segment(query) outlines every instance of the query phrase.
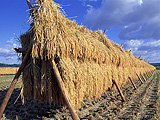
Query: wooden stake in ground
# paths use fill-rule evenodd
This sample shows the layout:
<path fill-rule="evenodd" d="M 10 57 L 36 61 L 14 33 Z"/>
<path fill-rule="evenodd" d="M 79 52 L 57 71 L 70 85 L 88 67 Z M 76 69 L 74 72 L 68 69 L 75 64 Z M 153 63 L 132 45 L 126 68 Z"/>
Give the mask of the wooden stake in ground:
<path fill-rule="evenodd" d="M 9 90 L 8 90 L 4 99 L 1 105 L 0 110 L 0 120 L 1 118 L 6 106 L 11 95 L 17 82 L 19 77 L 27 64 L 27 63 L 29 59 L 30 54 L 32 49 L 32 44 L 28 49 L 28 50 L 22 62 L 21 66 L 20 66 L 18 71 L 15 76 L 10 86 Z"/>
<path fill-rule="evenodd" d="M 148 78 L 148 76 L 146 72 L 145 76 L 147 80 Z"/>
<path fill-rule="evenodd" d="M 64 84 L 62 80 L 59 72 L 55 62 L 54 60 L 51 60 L 50 63 L 53 69 L 54 73 L 56 77 L 56 79 L 58 83 L 59 87 L 61 91 L 66 104 L 69 109 L 70 112 L 73 119 L 74 120 L 80 120 L 77 114 L 76 113 L 76 112 L 74 108 L 71 103 L 71 101 L 65 88 Z"/>
<path fill-rule="evenodd" d="M 149 77 L 151 77 L 151 72 L 149 72 Z"/>
<path fill-rule="evenodd" d="M 150 77 L 148 72 L 147 75 L 148 79 Z"/>
<path fill-rule="evenodd" d="M 115 84 L 117 89 L 118 89 L 118 93 L 119 92 L 123 102 L 127 101 L 126 100 L 120 88 L 116 82 L 115 80 L 112 80 L 114 84 Z"/>
<path fill-rule="evenodd" d="M 142 78 L 146 81 L 146 79 L 142 74 Z"/>
<path fill-rule="evenodd" d="M 136 74 L 143 85 L 143 82 L 138 74 L 136 72 Z"/>
<path fill-rule="evenodd" d="M 148 79 L 148 78 L 146 74 L 144 74 L 144 78 Z"/>
<path fill-rule="evenodd" d="M 134 88 L 137 89 L 135 85 L 130 76 L 129 77 L 129 78 Z"/>

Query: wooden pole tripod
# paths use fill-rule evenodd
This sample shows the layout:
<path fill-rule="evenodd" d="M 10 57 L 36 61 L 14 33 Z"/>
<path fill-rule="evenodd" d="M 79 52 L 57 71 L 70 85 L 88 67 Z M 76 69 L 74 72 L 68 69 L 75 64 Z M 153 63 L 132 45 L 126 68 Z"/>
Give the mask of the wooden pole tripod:
<path fill-rule="evenodd" d="M 30 54 L 32 50 L 32 45 L 29 46 L 31 47 L 29 47 L 27 52 L 22 62 L 21 66 L 20 66 L 18 71 L 15 76 L 10 86 L 9 90 L 8 90 L 4 99 L 1 105 L 0 110 L 0 120 L 5 109 L 7 104 L 10 97 L 13 92 L 15 86 L 17 82 L 19 77 L 27 64 L 27 63 L 29 59 Z"/>

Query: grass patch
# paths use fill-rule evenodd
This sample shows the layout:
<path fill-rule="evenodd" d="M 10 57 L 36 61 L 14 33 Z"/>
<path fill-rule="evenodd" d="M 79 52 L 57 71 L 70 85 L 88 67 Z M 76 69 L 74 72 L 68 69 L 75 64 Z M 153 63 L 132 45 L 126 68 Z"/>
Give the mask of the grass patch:
<path fill-rule="evenodd" d="M 15 75 L 0 75 L 0 85 L 5 87 L 8 88 L 13 80 L 13 79 Z M 21 75 L 18 80 L 17 85 L 16 83 L 16 87 L 20 87 L 22 84 L 22 75 Z"/>
<path fill-rule="evenodd" d="M 2 78 L 12 78 L 16 75 L 0 75 L 0 81 L 1 79 Z"/>
<path fill-rule="evenodd" d="M 156 75 L 155 73 L 153 79 L 154 80 L 156 76 Z"/>
<path fill-rule="evenodd" d="M 160 70 L 160 66 L 158 66 L 157 65 L 156 70 Z"/>
<path fill-rule="evenodd" d="M 160 77 L 159 73 L 157 73 L 158 84 L 157 89 L 158 87 L 157 95 L 157 99 L 156 101 L 159 105 L 159 97 L 160 99 L 159 93 L 159 89 Z"/>

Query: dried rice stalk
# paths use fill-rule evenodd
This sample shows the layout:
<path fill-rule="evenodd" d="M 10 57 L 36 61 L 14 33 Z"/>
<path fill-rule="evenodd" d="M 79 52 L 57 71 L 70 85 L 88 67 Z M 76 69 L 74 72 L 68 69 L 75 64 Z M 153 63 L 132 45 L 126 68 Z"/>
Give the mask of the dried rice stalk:
<path fill-rule="evenodd" d="M 33 45 L 32 55 L 29 63 L 23 74 L 24 92 L 24 96 L 29 98 L 31 97 L 37 99 L 43 99 L 50 104 L 51 102 L 65 105 L 64 104 L 64 101 L 55 79 L 48 61 L 54 58 L 58 68 L 67 91 L 68 91 L 71 101 L 75 108 L 79 108 L 84 99 L 99 98 L 107 89 L 112 87 L 112 79 L 116 80 L 119 86 L 123 86 L 129 79 L 128 78 L 129 74 L 133 80 L 137 78 L 135 73 L 142 74 L 155 69 L 155 68 L 143 60 L 138 59 L 137 57 L 133 56 L 131 52 L 123 50 L 120 46 L 113 43 L 106 38 L 101 31 L 92 32 L 92 31 L 87 29 L 83 26 L 78 26 L 75 21 L 70 21 L 64 16 L 62 8 L 51 0 L 37 0 L 37 9 L 34 17 L 33 26 L 31 30 L 25 34 L 21 35 L 21 43 L 23 47 L 27 47 L 29 44 L 31 39 L 35 39 L 35 43 Z"/>

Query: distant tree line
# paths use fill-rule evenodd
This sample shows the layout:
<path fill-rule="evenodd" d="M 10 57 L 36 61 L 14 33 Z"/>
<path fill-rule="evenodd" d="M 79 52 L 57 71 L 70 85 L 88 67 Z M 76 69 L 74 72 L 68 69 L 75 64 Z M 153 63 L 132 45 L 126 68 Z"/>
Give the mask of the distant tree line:
<path fill-rule="evenodd" d="M 155 66 L 157 70 L 160 70 L 160 63 L 149 63 L 154 66 Z"/>
<path fill-rule="evenodd" d="M 0 67 L 19 67 L 21 65 L 19 64 L 8 64 L 0 63 Z"/>
<path fill-rule="evenodd" d="M 160 63 L 149 63 L 154 66 L 156 66 L 154 67 L 160 66 Z"/>

